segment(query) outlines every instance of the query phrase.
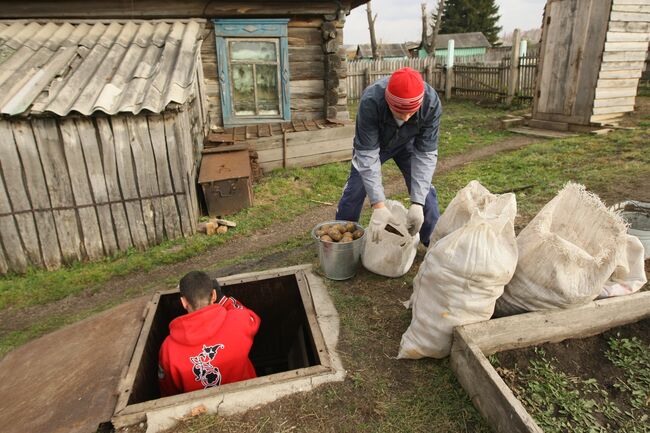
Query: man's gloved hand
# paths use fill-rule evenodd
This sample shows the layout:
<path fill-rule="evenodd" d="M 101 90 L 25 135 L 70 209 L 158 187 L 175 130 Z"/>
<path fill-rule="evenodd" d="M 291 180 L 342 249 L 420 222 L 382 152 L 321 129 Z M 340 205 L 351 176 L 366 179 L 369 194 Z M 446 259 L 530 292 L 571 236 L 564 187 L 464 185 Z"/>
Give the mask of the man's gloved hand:
<path fill-rule="evenodd" d="M 424 221 L 423 206 L 414 202 L 409 208 L 407 214 L 407 225 L 409 233 L 412 236 L 419 232 L 422 226 Z"/>
<path fill-rule="evenodd" d="M 379 225 L 383 225 L 388 224 L 391 219 L 392 219 L 392 215 L 388 208 L 384 206 L 384 207 L 377 208 L 373 209 L 371 217 L 371 222 Z"/>

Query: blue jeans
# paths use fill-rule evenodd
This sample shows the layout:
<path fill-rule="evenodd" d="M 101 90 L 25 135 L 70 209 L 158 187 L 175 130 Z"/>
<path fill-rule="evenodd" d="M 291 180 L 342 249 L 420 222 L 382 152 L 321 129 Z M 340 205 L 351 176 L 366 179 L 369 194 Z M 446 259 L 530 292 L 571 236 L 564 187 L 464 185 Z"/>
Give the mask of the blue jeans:
<path fill-rule="evenodd" d="M 358 222 L 366 195 L 366 191 L 359 173 L 352 165 L 349 177 L 344 187 L 343 193 L 338 205 L 336 216 L 337 220 L 353 221 Z M 413 151 L 412 142 L 408 144 L 391 149 L 380 151 L 380 162 L 382 164 L 390 159 L 393 159 L 403 175 L 409 194 L 411 187 L 411 155 Z M 420 242 L 428 246 L 431 234 L 440 216 L 439 208 L 436 189 L 432 185 L 425 201 L 424 208 L 424 222 L 420 231 Z"/>

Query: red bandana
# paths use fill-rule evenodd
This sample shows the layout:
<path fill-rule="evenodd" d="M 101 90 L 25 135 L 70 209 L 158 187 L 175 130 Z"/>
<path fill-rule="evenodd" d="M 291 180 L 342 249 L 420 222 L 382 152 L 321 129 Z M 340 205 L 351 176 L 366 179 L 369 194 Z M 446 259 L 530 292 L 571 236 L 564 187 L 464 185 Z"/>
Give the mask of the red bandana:
<path fill-rule="evenodd" d="M 424 95 L 424 83 L 420 73 L 408 67 L 405 67 L 394 72 L 390 78 L 385 93 L 385 99 L 392 110 L 401 113 L 411 113 L 417 111 L 421 105 Z"/>

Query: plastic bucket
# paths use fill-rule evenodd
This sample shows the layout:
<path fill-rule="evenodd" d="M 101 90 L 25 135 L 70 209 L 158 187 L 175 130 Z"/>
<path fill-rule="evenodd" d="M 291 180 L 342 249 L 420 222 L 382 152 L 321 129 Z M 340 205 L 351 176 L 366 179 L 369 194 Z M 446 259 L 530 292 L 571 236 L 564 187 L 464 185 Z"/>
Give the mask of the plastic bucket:
<path fill-rule="evenodd" d="M 355 275 L 358 268 L 366 236 L 365 235 L 365 230 L 361 225 L 354 223 L 357 229 L 363 229 L 364 235 L 357 239 L 350 242 L 343 243 L 329 242 L 320 240 L 316 233 L 323 225 L 344 224 L 349 223 L 346 221 L 327 221 L 317 225 L 312 231 L 312 236 L 316 241 L 318 248 L 318 252 L 320 265 L 326 277 L 333 280 L 345 280 L 351 278 Z"/>

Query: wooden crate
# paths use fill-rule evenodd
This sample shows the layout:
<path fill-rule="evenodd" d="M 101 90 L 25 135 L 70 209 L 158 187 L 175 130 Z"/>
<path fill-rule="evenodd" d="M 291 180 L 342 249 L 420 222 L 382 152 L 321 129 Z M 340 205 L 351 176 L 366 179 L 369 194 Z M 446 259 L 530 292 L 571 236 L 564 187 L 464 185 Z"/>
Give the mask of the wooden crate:
<path fill-rule="evenodd" d="M 544 433 L 487 360 L 487 356 L 499 352 L 548 343 L 556 343 L 569 338 L 582 338 L 599 334 L 609 329 L 635 322 L 650 317 L 650 292 L 641 292 L 632 295 L 595 301 L 580 307 L 563 310 L 550 310 L 534 312 L 456 327 L 454 331 L 451 353 L 451 366 L 462 386 L 470 396 L 473 404 L 496 432 L 503 433 Z"/>

